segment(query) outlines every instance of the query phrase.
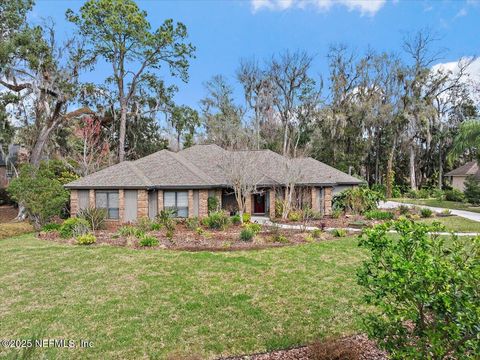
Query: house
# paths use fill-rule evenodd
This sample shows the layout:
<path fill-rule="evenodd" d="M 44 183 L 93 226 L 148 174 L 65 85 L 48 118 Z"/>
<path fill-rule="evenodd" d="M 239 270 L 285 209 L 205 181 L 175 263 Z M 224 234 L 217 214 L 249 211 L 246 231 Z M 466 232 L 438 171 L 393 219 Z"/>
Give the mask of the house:
<path fill-rule="evenodd" d="M 476 161 L 471 161 L 445 174 L 445 176 L 450 178 L 452 187 L 463 192 L 465 188 L 465 181 L 468 176 L 473 176 L 479 180 L 480 180 L 480 169 Z"/>
<path fill-rule="evenodd" d="M 18 164 L 26 155 L 26 150 L 21 146 L 17 144 L 10 144 L 8 147 L 8 153 L 4 153 L 2 144 L 0 144 L 0 189 L 6 188 L 12 177 L 14 173 L 14 169 Z"/>
<path fill-rule="evenodd" d="M 220 207 L 232 213 L 236 211 L 236 201 L 226 173 L 228 162 L 234 160 L 241 155 L 251 161 L 253 175 L 257 175 L 257 190 L 246 199 L 246 211 L 252 215 L 275 217 L 275 203 L 279 197 L 283 197 L 286 182 L 285 169 L 290 162 L 284 157 L 269 150 L 260 150 L 244 152 L 228 151 L 216 145 L 196 145 L 176 153 L 168 150 L 163 150 L 134 161 L 125 161 L 66 184 L 65 187 L 71 190 L 71 213 L 73 217 L 80 209 L 92 206 L 106 209 L 109 223 L 119 223 L 132 222 L 141 217 L 154 217 L 163 209 L 175 209 L 178 217 L 208 216 L 208 197 L 215 197 Z M 293 160 L 299 171 L 296 181 L 298 191 L 294 200 L 325 214 L 331 214 L 332 195 L 335 186 L 357 186 L 361 181 L 327 165 L 311 158 L 300 158 Z"/>

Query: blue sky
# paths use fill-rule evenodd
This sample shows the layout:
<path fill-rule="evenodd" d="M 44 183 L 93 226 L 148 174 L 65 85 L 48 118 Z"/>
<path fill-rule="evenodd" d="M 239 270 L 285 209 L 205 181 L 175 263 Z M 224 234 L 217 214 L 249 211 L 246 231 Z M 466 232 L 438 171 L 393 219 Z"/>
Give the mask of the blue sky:
<path fill-rule="evenodd" d="M 429 27 L 440 36 L 439 47 L 447 49 L 444 62 L 454 61 L 463 56 L 472 56 L 480 53 L 480 1 L 443 1 L 400 0 L 396 1 L 372 0 L 308 0 L 294 1 L 290 0 L 200 1 L 136 1 L 141 8 L 147 11 L 153 27 L 158 26 L 168 17 L 186 24 L 190 35 L 189 39 L 197 47 L 196 58 L 191 61 L 190 78 L 188 84 L 178 83 L 180 90 L 176 97 L 176 102 L 198 108 L 198 101 L 206 94 L 202 84 L 216 74 L 224 74 L 233 84 L 240 59 L 254 57 L 261 60 L 283 50 L 304 50 L 316 56 L 312 76 L 327 76 L 326 54 L 331 43 L 345 43 L 362 54 L 369 46 L 378 51 L 401 52 L 401 42 L 405 34 Z M 55 21 L 60 37 L 72 31 L 72 25 L 66 22 L 64 14 L 67 8 L 78 9 L 84 1 L 66 1 L 38 0 L 30 19 L 38 23 L 41 18 L 50 17 Z M 100 81 L 110 74 L 111 68 L 100 63 L 94 73 L 86 74 L 84 79 Z M 237 95 L 241 100 L 241 92 L 237 85 Z"/>

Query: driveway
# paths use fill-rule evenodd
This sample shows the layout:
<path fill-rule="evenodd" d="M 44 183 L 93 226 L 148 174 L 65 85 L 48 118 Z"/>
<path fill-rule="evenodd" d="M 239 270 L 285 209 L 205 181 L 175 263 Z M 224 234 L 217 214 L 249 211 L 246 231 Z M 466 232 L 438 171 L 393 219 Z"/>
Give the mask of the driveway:
<path fill-rule="evenodd" d="M 403 203 L 392 201 L 388 201 L 379 203 L 379 208 L 386 209 L 391 209 L 396 208 L 401 205 L 405 205 L 411 207 L 428 208 L 435 212 L 439 213 L 446 209 L 442 208 L 420 205 L 413 204 Z M 480 213 L 471 212 L 463 210 L 448 209 L 452 214 L 475 221 L 480 222 Z"/>

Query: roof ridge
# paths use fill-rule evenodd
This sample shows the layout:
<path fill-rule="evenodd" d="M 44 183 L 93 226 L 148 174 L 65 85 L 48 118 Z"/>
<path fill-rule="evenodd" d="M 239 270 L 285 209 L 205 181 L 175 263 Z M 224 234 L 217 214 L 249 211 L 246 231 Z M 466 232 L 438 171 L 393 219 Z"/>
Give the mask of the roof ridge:
<path fill-rule="evenodd" d="M 216 181 L 207 174 L 204 172 L 199 168 L 183 157 L 178 153 L 176 153 L 168 151 L 168 154 L 183 165 L 185 167 L 194 175 L 199 177 L 200 178 L 204 181 L 211 183 L 216 183 Z"/>
<path fill-rule="evenodd" d="M 133 172 L 144 182 L 145 186 L 149 186 L 151 182 L 151 180 L 133 163 L 135 162 L 127 161 L 126 162 L 128 167 L 130 167 Z"/>

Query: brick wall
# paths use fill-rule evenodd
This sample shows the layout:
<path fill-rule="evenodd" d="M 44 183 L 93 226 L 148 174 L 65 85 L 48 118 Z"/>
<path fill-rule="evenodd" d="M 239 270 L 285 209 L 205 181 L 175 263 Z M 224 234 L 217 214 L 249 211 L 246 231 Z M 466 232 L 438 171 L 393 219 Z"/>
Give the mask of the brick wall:
<path fill-rule="evenodd" d="M 119 219 L 122 223 L 125 217 L 125 194 L 123 189 L 122 189 L 120 190 L 119 191 Z"/>
<path fill-rule="evenodd" d="M 148 215 L 148 192 L 145 190 L 138 190 L 137 201 L 137 220 L 141 218 L 142 217 L 147 217 Z"/>
<path fill-rule="evenodd" d="M 324 190 L 324 211 L 325 215 L 331 215 L 332 213 L 332 199 L 333 197 L 332 192 L 333 194 L 333 188 L 331 187 L 325 187 Z"/>
<path fill-rule="evenodd" d="M 71 217 L 75 217 L 78 211 L 78 191 L 76 190 L 71 190 L 70 193 L 70 211 Z"/>
<path fill-rule="evenodd" d="M 318 188 L 314 187 L 312 187 L 311 190 L 311 207 L 313 211 L 320 212 L 320 207 L 318 195 Z"/>
<path fill-rule="evenodd" d="M 208 216 L 208 190 L 199 190 L 199 217 L 204 217 Z"/>
<path fill-rule="evenodd" d="M 163 190 L 158 190 L 157 193 L 157 197 L 158 197 L 157 201 L 158 213 L 160 213 L 160 211 L 164 210 Z"/>

